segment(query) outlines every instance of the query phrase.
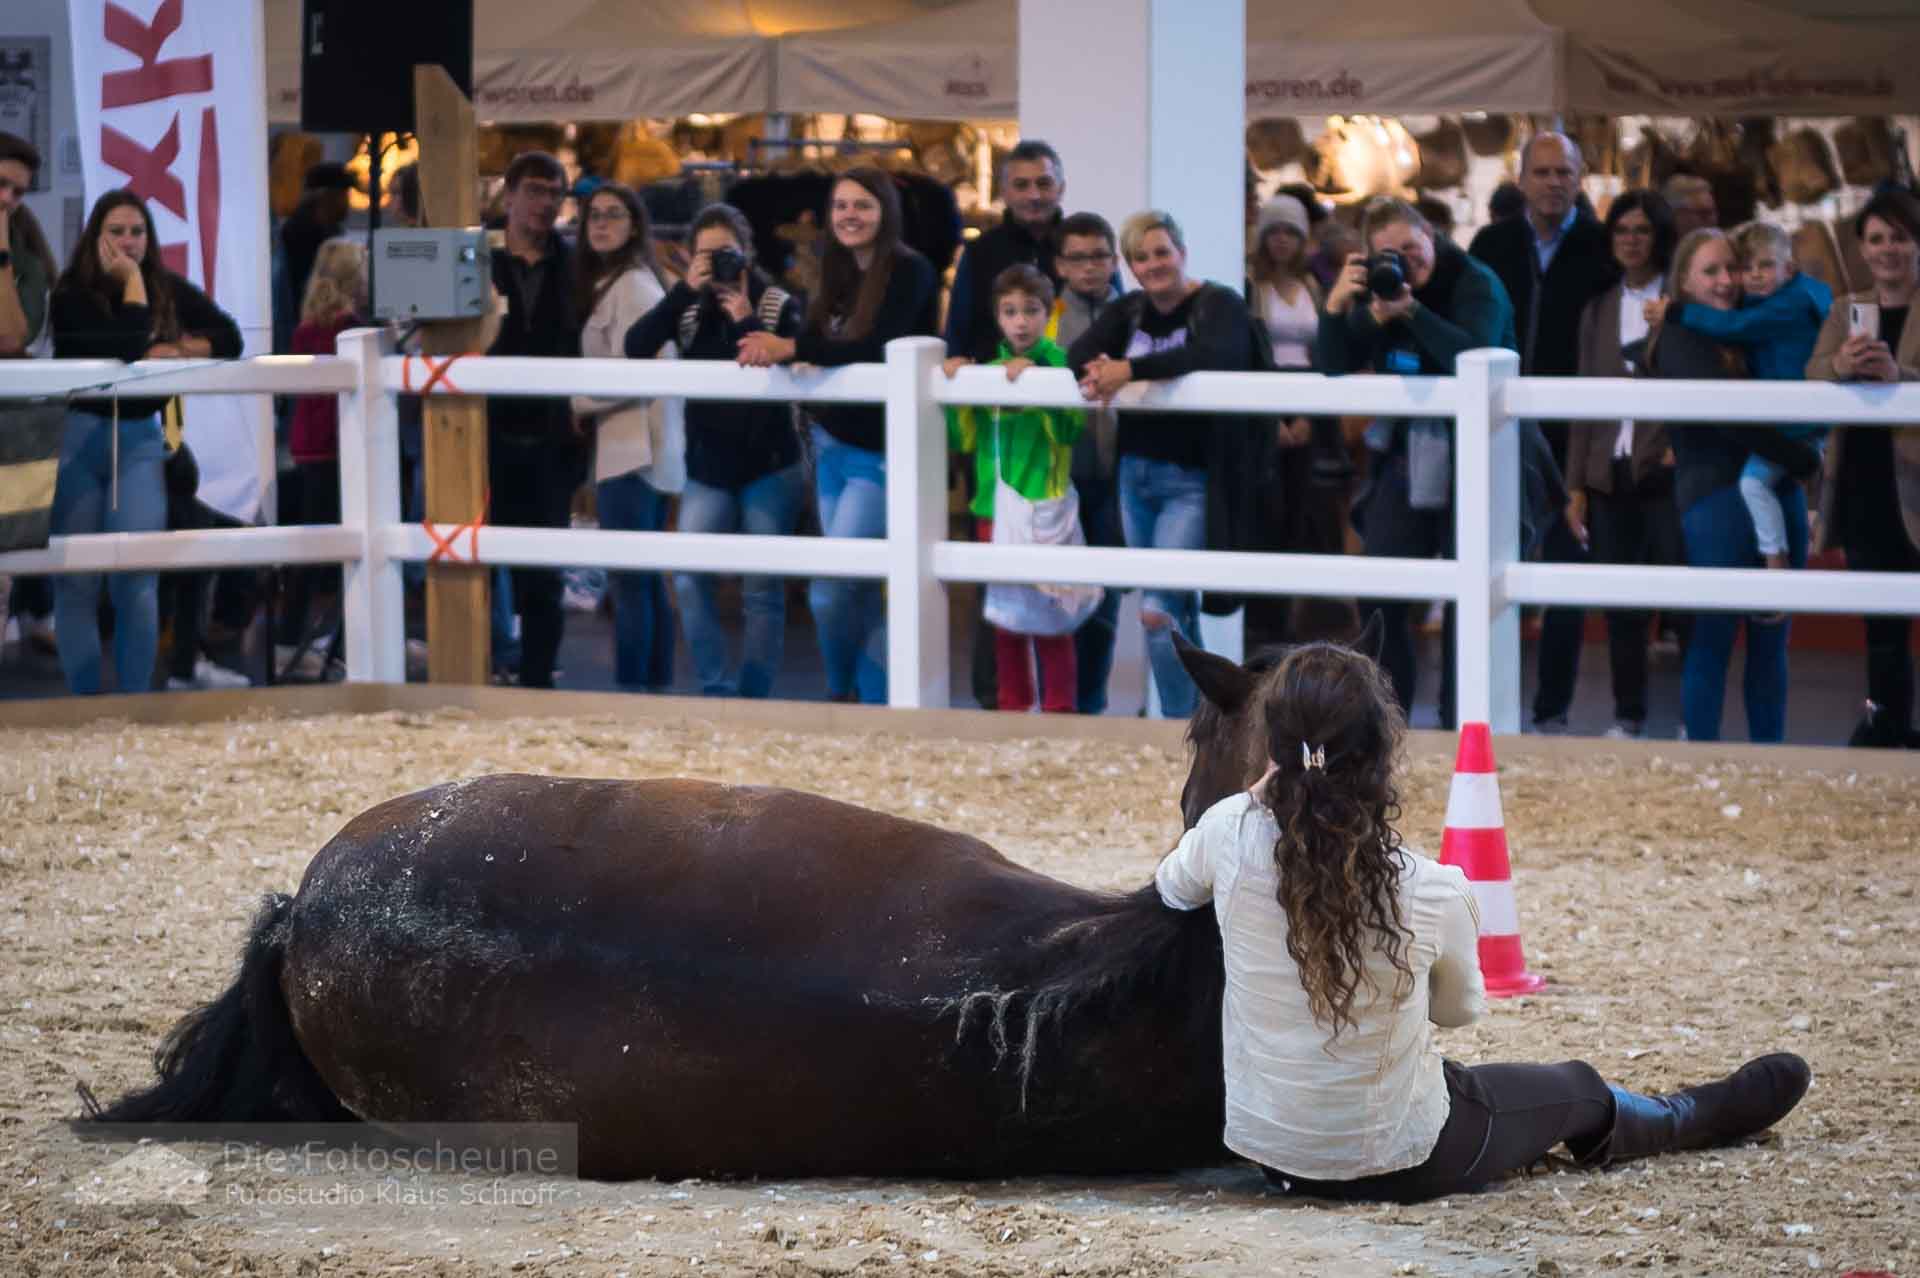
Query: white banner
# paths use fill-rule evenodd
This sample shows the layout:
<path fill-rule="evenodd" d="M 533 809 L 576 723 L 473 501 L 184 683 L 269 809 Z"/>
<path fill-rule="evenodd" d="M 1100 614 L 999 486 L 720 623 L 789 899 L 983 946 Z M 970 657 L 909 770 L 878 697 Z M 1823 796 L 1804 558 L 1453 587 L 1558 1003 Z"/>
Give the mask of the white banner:
<path fill-rule="evenodd" d="M 109 189 L 126 186 L 143 196 L 153 216 L 165 265 L 203 288 L 240 325 L 247 355 L 271 350 L 270 266 L 262 6 L 247 0 L 69 0 L 78 126 L 88 206 Z M 266 397 L 191 397 L 183 405 L 186 434 L 201 470 L 200 498 L 212 507 L 248 522 L 256 518 L 274 469 L 270 405 Z"/>

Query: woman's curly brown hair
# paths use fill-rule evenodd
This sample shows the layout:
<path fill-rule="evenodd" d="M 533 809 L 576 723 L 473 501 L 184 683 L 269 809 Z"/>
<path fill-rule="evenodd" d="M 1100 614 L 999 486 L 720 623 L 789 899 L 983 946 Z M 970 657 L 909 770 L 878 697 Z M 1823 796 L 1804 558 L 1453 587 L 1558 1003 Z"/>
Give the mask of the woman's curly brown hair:
<path fill-rule="evenodd" d="M 1315 643 L 1290 651 L 1268 684 L 1263 710 L 1269 756 L 1278 767 L 1260 795 L 1281 828 L 1274 852 L 1279 878 L 1278 900 L 1288 919 L 1287 951 L 1296 964 L 1315 1019 L 1337 1037 L 1343 1027 L 1357 1026 L 1354 1005 L 1362 983 L 1374 987 L 1364 965 L 1369 954 L 1382 949 L 1399 974 L 1393 998 L 1411 993 L 1413 975 L 1406 954 L 1412 936 L 1401 915 L 1397 888 L 1404 854 L 1396 824 L 1401 808 L 1393 775 L 1405 727 L 1404 717 L 1380 668 L 1365 655 L 1335 644 Z M 1324 753 L 1324 766 L 1307 767 L 1302 758 L 1302 745 Z"/>

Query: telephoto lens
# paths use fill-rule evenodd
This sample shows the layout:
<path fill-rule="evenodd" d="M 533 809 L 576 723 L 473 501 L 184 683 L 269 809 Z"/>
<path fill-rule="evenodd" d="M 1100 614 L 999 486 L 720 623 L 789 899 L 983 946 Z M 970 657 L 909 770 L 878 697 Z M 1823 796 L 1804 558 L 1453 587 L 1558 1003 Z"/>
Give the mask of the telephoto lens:
<path fill-rule="evenodd" d="M 1404 257 L 1398 251 L 1386 250 L 1372 255 L 1366 262 L 1368 289 L 1373 296 L 1383 299 L 1395 299 L 1406 289 L 1407 277 Z"/>

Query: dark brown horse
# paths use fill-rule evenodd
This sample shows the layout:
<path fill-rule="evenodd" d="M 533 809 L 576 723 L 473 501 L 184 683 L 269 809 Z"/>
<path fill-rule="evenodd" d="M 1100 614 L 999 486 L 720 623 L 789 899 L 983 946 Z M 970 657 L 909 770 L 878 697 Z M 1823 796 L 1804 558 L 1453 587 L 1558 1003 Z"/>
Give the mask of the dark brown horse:
<path fill-rule="evenodd" d="M 1011 863 L 980 840 L 802 793 L 684 781 L 591 781 L 506 775 L 452 783 L 386 802 L 356 817 L 315 856 L 296 896 L 271 895 L 260 910 L 233 987 L 180 1022 L 155 1054 L 159 1081 L 91 1115 L 110 1122 L 312 1121 L 577 1123 L 582 1173 L 595 1177 L 1128 1171 L 1211 1164 L 1222 1159 L 1221 946 L 1212 913 L 1167 910 L 1150 885 L 1127 896 L 1084 891 Z M 1185 825 L 1259 774 L 1256 692 L 1272 658 L 1242 666 L 1181 643 L 1181 655 L 1204 696 L 1188 731 L 1194 759 L 1180 799 Z"/>
<path fill-rule="evenodd" d="M 159 1082 L 93 1114 L 105 1121 L 577 1122 L 583 1173 L 593 1177 L 1117 1171 L 1204 1165 L 1222 1160 L 1221 951 L 1213 917 L 1165 909 L 1151 887 L 1121 897 L 1076 888 L 1012 864 L 979 840 L 798 792 L 682 781 L 592 781 L 505 775 L 447 784 L 381 804 L 351 821 L 312 861 L 297 895 L 267 898 L 233 987 L 177 1025 L 156 1055 Z"/>

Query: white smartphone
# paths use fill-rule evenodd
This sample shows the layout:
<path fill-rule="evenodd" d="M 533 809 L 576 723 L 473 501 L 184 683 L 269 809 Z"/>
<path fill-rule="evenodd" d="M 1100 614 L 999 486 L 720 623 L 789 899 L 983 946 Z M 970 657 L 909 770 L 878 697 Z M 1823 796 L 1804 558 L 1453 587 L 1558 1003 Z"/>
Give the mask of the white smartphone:
<path fill-rule="evenodd" d="M 1865 336 L 1873 340 L 1878 340 L 1881 332 L 1880 319 L 1880 308 L 1877 303 L 1851 302 L 1849 306 L 1849 336 Z"/>

